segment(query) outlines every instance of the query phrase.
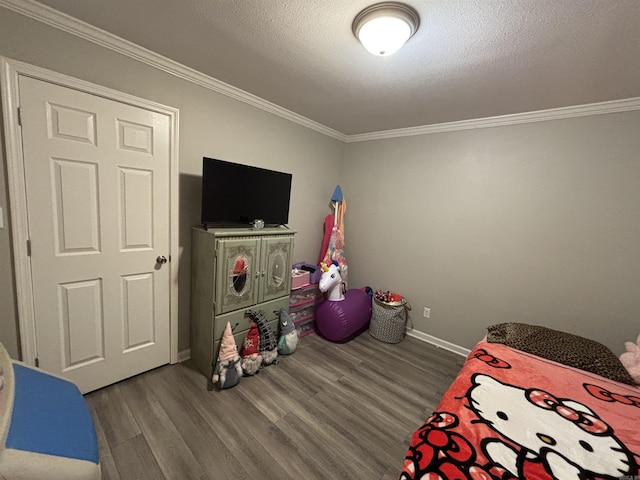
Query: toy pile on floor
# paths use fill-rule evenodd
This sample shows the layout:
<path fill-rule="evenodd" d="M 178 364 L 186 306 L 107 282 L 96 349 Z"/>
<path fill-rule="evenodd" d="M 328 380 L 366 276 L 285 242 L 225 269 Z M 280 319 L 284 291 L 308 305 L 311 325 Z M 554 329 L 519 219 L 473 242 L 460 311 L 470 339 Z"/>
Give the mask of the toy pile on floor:
<path fill-rule="evenodd" d="M 214 368 L 212 383 L 222 389 L 227 389 L 235 386 L 239 383 L 242 376 L 251 376 L 259 373 L 260 369 L 266 366 L 278 363 L 278 355 L 290 355 L 297 349 L 298 341 L 298 334 L 286 309 L 282 308 L 279 313 L 279 339 L 262 311 L 246 311 L 253 321 L 243 343 L 242 351 L 238 354 L 238 348 L 233 334 L 231 325 L 228 321 L 220 344 L 220 348 Z"/>

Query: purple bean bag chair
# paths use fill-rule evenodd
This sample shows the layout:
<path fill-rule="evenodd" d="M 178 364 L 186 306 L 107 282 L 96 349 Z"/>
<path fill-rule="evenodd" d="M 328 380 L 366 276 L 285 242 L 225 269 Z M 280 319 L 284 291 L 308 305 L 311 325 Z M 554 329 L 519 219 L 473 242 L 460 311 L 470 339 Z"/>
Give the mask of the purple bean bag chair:
<path fill-rule="evenodd" d="M 326 300 L 318 306 L 315 313 L 316 323 L 316 330 L 326 339 L 333 342 L 343 342 L 353 338 L 361 333 L 368 328 L 370 322 L 372 311 L 371 297 L 363 291 L 358 289 L 348 289 L 344 295 L 344 299 L 336 301 Z"/>

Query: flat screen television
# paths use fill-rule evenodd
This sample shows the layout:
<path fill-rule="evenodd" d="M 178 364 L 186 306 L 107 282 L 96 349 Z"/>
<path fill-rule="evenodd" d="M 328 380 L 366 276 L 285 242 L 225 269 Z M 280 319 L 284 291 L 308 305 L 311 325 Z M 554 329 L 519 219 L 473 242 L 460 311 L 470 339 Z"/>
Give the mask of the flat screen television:
<path fill-rule="evenodd" d="M 292 174 L 239 164 L 211 158 L 203 157 L 201 222 L 203 226 L 224 225 L 240 225 L 249 224 L 256 220 L 261 220 L 268 226 L 286 225 L 288 221 Z"/>

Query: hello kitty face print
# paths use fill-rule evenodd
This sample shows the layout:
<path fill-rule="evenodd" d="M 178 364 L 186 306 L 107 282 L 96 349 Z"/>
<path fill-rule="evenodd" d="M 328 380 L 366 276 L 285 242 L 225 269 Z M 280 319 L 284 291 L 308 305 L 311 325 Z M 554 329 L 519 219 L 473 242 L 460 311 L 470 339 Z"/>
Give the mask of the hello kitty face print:
<path fill-rule="evenodd" d="M 535 388 L 525 389 L 503 383 L 485 374 L 474 374 L 472 378 L 472 385 L 467 394 L 470 407 L 480 420 L 502 436 L 506 441 L 499 438 L 485 439 L 481 447 L 490 461 L 505 468 L 514 476 L 521 478 L 526 461 L 542 462 L 546 471 L 555 479 L 582 479 L 595 477 L 618 478 L 633 472 L 637 468 L 633 456 L 616 437 L 611 427 L 586 406 L 570 399 L 558 399 L 551 393 Z"/>

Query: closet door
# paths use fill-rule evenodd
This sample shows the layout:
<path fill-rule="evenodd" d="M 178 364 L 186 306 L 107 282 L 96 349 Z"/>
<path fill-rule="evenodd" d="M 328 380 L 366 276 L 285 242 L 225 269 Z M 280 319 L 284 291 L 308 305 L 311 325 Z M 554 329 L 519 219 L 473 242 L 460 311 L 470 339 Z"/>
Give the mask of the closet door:
<path fill-rule="evenodd" d="M 84 393 L 170 362 L 170 309 L 171 287 L 168 261 L 170 244 L 170 123 L 167 115 L 29 77 L 20 77 L 19 83 L 22 114 L 22 134 L 37 348 L 40 367 L 73 380 Z"/>

